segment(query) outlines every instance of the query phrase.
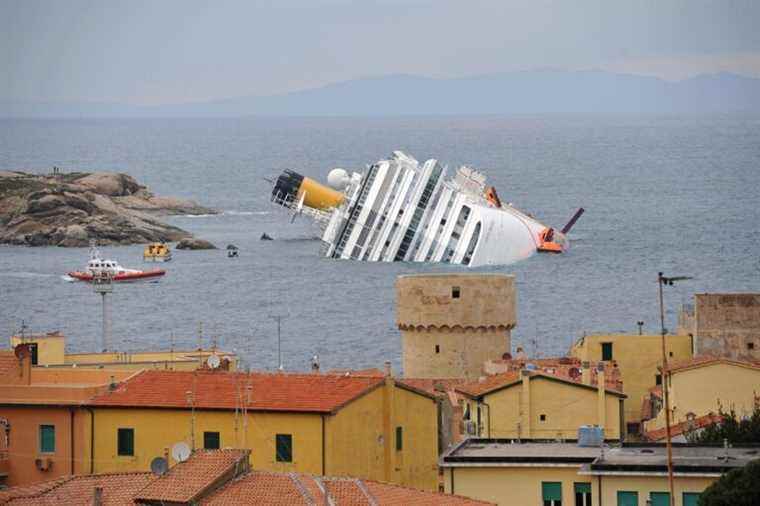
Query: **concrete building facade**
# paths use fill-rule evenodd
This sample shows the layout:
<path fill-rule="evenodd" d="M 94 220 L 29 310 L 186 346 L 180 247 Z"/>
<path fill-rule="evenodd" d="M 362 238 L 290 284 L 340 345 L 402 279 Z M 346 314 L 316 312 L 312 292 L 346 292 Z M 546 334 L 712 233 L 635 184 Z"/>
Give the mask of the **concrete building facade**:
<path fill-rule="evenodd" d="M 604 439 L 618 441 L 624 437 L 622 420 L 625 394 L 607 388 L 603 378 L 594 386 L 535 371 L 524 370 L 519 373 L 509 373 L 493 376 L 459 387 L 458 391 L 465 395 L 465 412 L 463 416 L 466 429 L 470 436 L 494 438 L 538 440 L 555 439 L 576 439 L 580 425 L 595 425 L 604 428 Z"/>
<path fill-rule="evenodd" d="M 623 391 L 627 396 L 625 407 L 625 421 L 628 425 L 627 432 L 636 435 L 640 430 L 642 402 L 647 398 L 651 388 L 662 383 L 661 373 L 659 369 L 662 365 L 661 335 L 607 334 L 586 335 L 574 343 L 570 350 L 569 355 L 584 362 L 616 362 L 622 382 Z M 687 360 L 691 358 L 692 340 L 689 335 L 666 335 L 666 348 L 670 362 Z"/>
<path fill-rule="evenodd" d="M 549 442 L 541 443 L 472 438 L 464 441 L 444 454 L 440 463 L 443 471 L 445 491 L 506 506 L 517 505 L 638 506 L 670 506 L 665 446 L 657 444 L 628 444 L 613 448 L 582 447 L 572 443 Z M 697 506 L 700 494 L 724 473 L 748 464 L 755 457 L 752 448 L 729 448 L 688 445 L 673 445 L 673 459 L 676 470 L 674 484 L 674 505 L 679 506 Z"/>
<path fill-rule="evenodd" d="M 403 369 L 405 377 L 423 378 L 459 377 L 476 378 L 482 375 L 483 362 L 500 358 L 511 349 L 511 331 L 516 324 L 516 294 L 514 277 L 500 274 L 433 274 L 400 276 L 396 281 L 397 301 L 397 324 L 401 333 Z"/>

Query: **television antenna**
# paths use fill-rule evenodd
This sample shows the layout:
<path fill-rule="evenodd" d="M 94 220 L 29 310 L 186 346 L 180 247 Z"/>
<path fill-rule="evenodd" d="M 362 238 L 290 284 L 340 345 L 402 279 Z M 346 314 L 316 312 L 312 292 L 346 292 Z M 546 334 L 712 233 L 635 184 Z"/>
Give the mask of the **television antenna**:
<path fill-rule="evenodd" d="M 177 462 L 184 462 L 189 458 L 191 454 L 191 450 L 187 443 L 181 441 L 176 443 L 172 446 L 171 453 L 173 459 Z"/>
<path fill-rule="evenodd" d="M 152 473 L 157 476 L 161 476 L 165 474 L 168 470 L 168 463 L 166 459 L 162 457 L 156 457 L 151 461 L 150 468 Z"/>

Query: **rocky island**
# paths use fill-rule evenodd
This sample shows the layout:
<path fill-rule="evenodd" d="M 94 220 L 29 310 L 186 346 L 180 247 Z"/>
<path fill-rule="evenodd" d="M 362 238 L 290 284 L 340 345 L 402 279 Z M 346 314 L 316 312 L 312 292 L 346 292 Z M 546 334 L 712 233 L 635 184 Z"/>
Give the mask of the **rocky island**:
<path fill-rule="evenodd" d="M 215 214 L 219 211 L 204 207 L 193 201 L 178 198 L 157 196 L 130 176 L 122 173 L 84 172 L 61 173 L 55 170 L 53 174 L 43 175 L 11 171 L 0 171 L 0 244 L 75 247 L 87 246 L 92 239 L 103 245 L 114 244 L 122 245 L 162 241 L 176 241 L 193 237 L 189 232 L 162 222 L 158 217 L 168 215 Z"/>

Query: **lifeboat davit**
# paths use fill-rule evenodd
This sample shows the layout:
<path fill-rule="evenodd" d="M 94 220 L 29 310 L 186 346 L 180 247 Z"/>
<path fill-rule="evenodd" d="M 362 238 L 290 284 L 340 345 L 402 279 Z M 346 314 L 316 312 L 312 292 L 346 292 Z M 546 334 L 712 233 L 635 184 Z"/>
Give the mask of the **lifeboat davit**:
<path fill-rule="evenodd" d="M 80 281 L 91 282 L 94 278 L 106 276 L 111 278 L 112 282 L 128 282 L 145 281 L 153 279 L 157 279 L 165 275 L 167 271 L 160 269 L 144 270 L 130 269 L 122 267 L 116 260 L 104 259 L 97 248 L 91 244 L 90 253 L 90 258 L 84 271 L 77 271 L 69 272 L 67 276 Z"/>

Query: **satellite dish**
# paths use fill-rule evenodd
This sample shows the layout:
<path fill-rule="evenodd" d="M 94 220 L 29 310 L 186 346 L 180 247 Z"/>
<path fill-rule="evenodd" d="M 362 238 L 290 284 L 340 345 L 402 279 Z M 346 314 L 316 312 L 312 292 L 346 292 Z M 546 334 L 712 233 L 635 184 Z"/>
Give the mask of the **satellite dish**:
<path fill-rule="evenodd" d="M 162 457 L 156 457 L 151 461 L 150 468 L 152 473 L 157 476 L 160 476 L 164 474 L 168 471 L 168 464 L 166 460 Z"/>
<path fill-rule="evenodd" d="M 207 364 L 211 369 L 215 369 L 219 367 L 221 362 L 219 356 L 215 354 L 212 354 L 208 356 L 207 360 Z"/>
<path fill-rule="evenodd" d="M 176 443 L 172 446 L 171 453 L 173 459 L 178 462 L 184 462 L 190 457 L 191 453 L 190 446 L 186 443 L 181 441 L 181 442 Z"/>

